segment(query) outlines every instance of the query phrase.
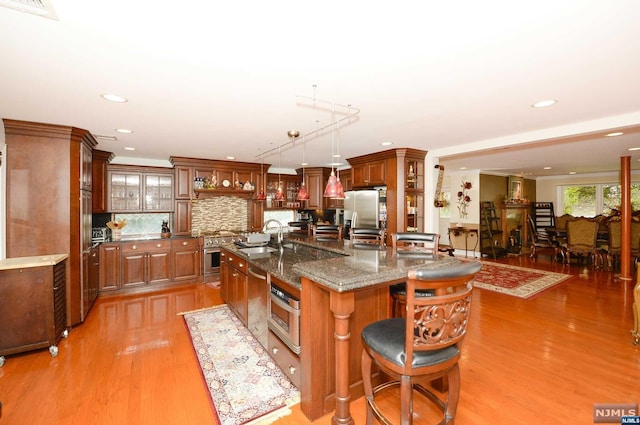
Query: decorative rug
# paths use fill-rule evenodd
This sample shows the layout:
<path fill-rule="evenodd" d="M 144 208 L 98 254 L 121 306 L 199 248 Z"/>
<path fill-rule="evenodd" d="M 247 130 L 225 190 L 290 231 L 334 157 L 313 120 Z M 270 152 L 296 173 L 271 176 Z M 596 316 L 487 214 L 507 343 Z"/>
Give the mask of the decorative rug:
<path fill-rule="evenodd" d="M 201 370 L 221 425 L 258 424 L 268 424 L 290 413 L 289 407 L 300 402 L 300 392 L 274 362 L 267 352 L 229 308 L 225 304 L 211 308 L 182 313 L 191 336 L 193 345 L 198 358 Z"/>
<path fill-rule="evenodd" d="M 538 294 L 572 277 L 571 275 L 527 268 L 505 264 L 482 261 L 483 267 L 475 276 L 474 287 L 476 287 L 526 299 Z"/>

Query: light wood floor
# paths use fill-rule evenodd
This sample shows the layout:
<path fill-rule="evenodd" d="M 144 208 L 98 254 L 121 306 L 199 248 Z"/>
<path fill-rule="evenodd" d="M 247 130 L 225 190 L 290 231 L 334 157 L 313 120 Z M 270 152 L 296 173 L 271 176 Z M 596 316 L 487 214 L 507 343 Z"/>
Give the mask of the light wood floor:
<path fill-rule="evenodd" d="M 530 300 L 523 300 L 478 289 L 474 293 L 471 323 L 463 348 L 461 367 L 462 388 L 456 423 L 460 425 L 592 424 L 594 403 L 635 403 L 640 401 L 640 347 L 632 345 L 632 282 L 620 282 L 613 273 L 592 271 L 582 266 L 551 263 L 542 256 L 534 264 L 527 257 L 510 257 L 501 261 L 573 274 L 575 278 Z M 1 425 L 40 424 L 212 424 L 216 423 L 183 320 L 177 313 L 222 303 L 217 289 L 197 283 L 154 295 L 100 298 L 84 323 L 71 331 L 69 338 L 61 341 L 58 356 L 53 359 L 46 350 L 8 357 L 0 372 L 0 400 L 3 404 Z M 310 423 L 296 406 L 291 415 L 278 421 L 280 425 Z M 353 401 L 351 410 L 356 424 L 364 424 L 364 402 L 359 399 Z M 313 423 L 323 425 L 332 423 L 329 415 Z"/>

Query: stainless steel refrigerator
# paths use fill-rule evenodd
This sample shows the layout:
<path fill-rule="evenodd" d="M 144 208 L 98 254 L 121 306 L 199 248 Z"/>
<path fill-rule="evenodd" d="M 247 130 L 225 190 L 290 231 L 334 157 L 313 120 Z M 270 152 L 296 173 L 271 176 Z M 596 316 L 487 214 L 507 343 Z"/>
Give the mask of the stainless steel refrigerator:
<path fill-rule="evenodd" d="M 344 221 L 351 220 L 350 228 L 380 228 L 380 199 L 378 190 L 359 190 L 345 192 L 344 207 Z"/>

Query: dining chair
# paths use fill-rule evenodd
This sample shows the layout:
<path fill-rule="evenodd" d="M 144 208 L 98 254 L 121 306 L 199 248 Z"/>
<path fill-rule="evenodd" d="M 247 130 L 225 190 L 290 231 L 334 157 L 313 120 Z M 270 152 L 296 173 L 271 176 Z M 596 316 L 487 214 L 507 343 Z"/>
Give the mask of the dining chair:
<path fill-rule="evenodd" d="M 335 225 L 313 224 L 313 237 L 320 241 L 325 240 L 343 240 L 343 226 L 339 225 Z"/>
<path fill-rule="evenodd" d="M 436 233 L 398 232 L 392 234 L 392 246 L 394 250 L 399 257 L 405 253 L 418 254 L 422 256 L 429 254 L 435 257 L 438 252 L 439 241 L 440 235 Z M 390 292 L 392 299 L 392 316 L 397 317 L 402 316 L 403 312 L 399 307 L 406 304 L 406 283 L 401 283 L 390 286 Z M 428 291 L 423 293 L 419 291 L 418 296 L 431 296 L 432 292 Z"/>
<path fill-rule="evenodd" d="M 594 266 L 598 267 L 598 256 L 596 250 L 596 245 L 598 226 L 598 221 L 585 218 L 577 218 L 579 219 L 570 220 L 566 222 L 567 238 L 566 244 L 563 245 L 563 252 L 564 262 L 570 264 L 570 256 L 573 254 L 581 256 L 586 255 L 590 258 Z"/>
<path fill-rule="evenodd" d="M 363 384 L 366 401 L 366 425 L 372 425 L 374 416 L 380 423 L 390 424 L 390 410 L 382 410 L 376 402 L 376 397 L 389 389 L 400 388 L 400 424 L 413 424 L 414 408 L 413 396 L 422 395 L 437 406 L 443 413 L 443 420 L 438 424 L 453 424 L 459 399 L 460 373 L 458 364 L 461 354 L 461 344 L 466 334 L 471 302 L 473 276 L 483 267 L 479 261 L 465 262 L 449 267 L 425 268 L 409 271 L 407 283 L 407 318 L 392 318 L 374 322 L 364 327 L 361 333 L 363 345 L 361 365 Z M 372 380 L 372 368 L 373 364 L 391 379 L 373 387 Z M 442 385 L 438 387 L 443 393 L 441 397 L 433 388 L 432 383 L 441 381 Z M 432 291 L 433 297 L 418 296 L 417 291 Z"/>
<path fill-rule="evenodd" d="M 538 229 L 534 221 L 533 217 L 529 216 L 527 220 L 528 225 L 531 244 L 530 248 L 531 250 L 530 257 L 533 258 L 537 257 L 537 249 L 554 249 L 554 254 L 552 258 L 552 261 L 556 259 L 558 255 L 559 244 L 555 241 L 551 239 L 549 235 L 543 230 Z"/>
<path fill-rule="evenodd" d="M 617 267 L 621 253 L 622 237 L 621 232 L 622 224 L 620 220 L 611 220 L 608 224 L 608 243 L 604 252 L 607 258 L 607 266 L 611 271 Z M 630 252 L 635 264 L 637 264 L 640 257 L 640 222 L 636 221 L 631 221 Z"/>

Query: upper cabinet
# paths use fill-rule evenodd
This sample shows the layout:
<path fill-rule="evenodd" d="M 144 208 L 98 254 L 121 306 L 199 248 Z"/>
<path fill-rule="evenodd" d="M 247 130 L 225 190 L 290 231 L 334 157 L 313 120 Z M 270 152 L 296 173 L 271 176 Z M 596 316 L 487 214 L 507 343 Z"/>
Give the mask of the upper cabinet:
<path fill-rule="evenodd" d="M 175 187 L 174 195 L 176 200 L 185 199 L 192 199 L 202 196 L 209 196 L 232 195 L 247 197 L 251 197 L 263 187 L 264 177 L 262 170 L 267 170 L 271 164 L 262 164 L 240 162 L 211 160 L 177 157 L 171 157 L 170 161 L 174 165 Z M 206 179 L 210 182 L 215 180 L 216 188 L 197 189 L 194 184 L 196 178 Z M 255 190 L 244 190 L 244 185 L 248 182 L 253 186 Z"/>
<path fill-rule="evenodd" d="M 297 200 L 297 197 L 302 178 L 298 175 L 276 174 L 267 174 L 267 183 L 265 192 L 268 200 L 271 200 L 271 205 L 274 207 L 292 207 L 296 203 L 303 202 Z M 281 200 L 276 200 L 276 194 L 280 186 L 285 197 Z"/>
<path fill-rule="evenodd" d="M 352 184 L 353 188 L 362 188 L 382 185 L 386 185 L 386 162 L 382 159 L 377 161 L 373 161 L 360 164 L 356 164 L 352 165 Z"/>
<path fill-rule="evenodd" d="M 108 167 L 108 186 L 107 190 L 108 198 L 108 212 L 170 212 L 174 210 L 173 195 L 174 191 L 173 184 L 174 170 L 157 167 L 146 167 L 113 165 Z"/>
<path fill-rule="evenodd" d="M 104 151 L 94 150 L 92 157 L 92 213 L 103 213 L 107 212 L 107 183 L 108 173 L 107 168 L 108 164 L 115 156 L 113 153 Z"/>

